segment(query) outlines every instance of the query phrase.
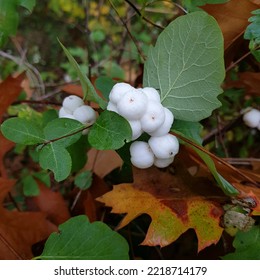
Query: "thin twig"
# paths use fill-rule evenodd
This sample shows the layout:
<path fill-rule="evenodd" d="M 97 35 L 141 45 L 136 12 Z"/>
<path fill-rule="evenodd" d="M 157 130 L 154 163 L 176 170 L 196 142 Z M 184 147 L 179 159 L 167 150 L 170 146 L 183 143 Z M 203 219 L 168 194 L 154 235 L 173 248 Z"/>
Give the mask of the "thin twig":
<path fill-rule="evenodd" d="M 55 102 L 46 101 L 42 100 L 38 101 L 40 100 L 19 100 L 21 101 L 16 101 L 12 103 L 12 105 L 16 105 L 24 103 L 31 104 L 47 105 L 52 105 L 61 106 L 61 103 Z"/>
<path fill-rule="evenodd" d="M 153 26 L 154 26 L 162 30 L 166 27 L 164 27 L 159 25 L 153 22 L 144 16 L 143 16 L 139 10 L 131 1 L 127 0 L 124 1 L 127 2 L 134 10 L 138 15 L 139 16 L 145 21 L 152 25 Z"/>
<path fill-rule="evenodd" d="M 113 0 L 108 0 L 113 9 L 116 13 L 119 19 L 127 31 L 128 34 L 131 40 L 132 40 L 136 47 L 139 54 L 143 60 L 144 62 L 146 59 L 146 58 L 141 49 L 137 41 L 133 36 L 130 31 L 127 25 L 121 17 L 118 12 L 112 1 Z"/>
<path fill-rule="evenodd" d="M 190 140 L 175 132 L 173 132 L 171 131 L 170 133 L 192 146 L 205 153 L 215 160 L 219 162 L 227 167 L 248 181 L 257 186 L 258 186 L 258 183 L 243 173 L 241 172 L 236 168 L 231 165 L 227 162 L 221 158 L 218 157 L 212 153 L 206 150 L 206 149 Z"/>

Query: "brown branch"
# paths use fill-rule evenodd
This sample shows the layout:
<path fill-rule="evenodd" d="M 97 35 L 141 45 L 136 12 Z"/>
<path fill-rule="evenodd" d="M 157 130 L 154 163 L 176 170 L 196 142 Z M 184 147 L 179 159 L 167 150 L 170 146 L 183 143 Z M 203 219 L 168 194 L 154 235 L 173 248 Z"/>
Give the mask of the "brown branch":
<path fill-rule="evenodd" d="M 192 146 L 205 153 L 215 160 L 224 165 L 239 175 L 239 176 L 244 178 L 245 179 L 258 187 L 258 183 L 256 182 L 252 179 L 238 170 L 238 169 L 234 167 L 227 162 L 221 158 L 218 157 L 201 146 L 188 139 L 177 133 L 171 131 L 170 133 L 178 138 Z"/>
<path fill-rule="evenodd" d="M 55 102 L 46 101 L 40 100 L 42 101 L 34 100 L 19 100 L 21 101 L 16 101 L 12 103 L 12 105 L 16 105 L 24 103 L 31 104 L 47 105 L 54 105 L 61 106 L 61 103 Z"/>
<path fill-rule="evenodd" d="M 139 45 L 137 41 L 133 36 L 130 31 L 127 25 L 121 17 L 118 12 L 112 1 L 113 0 L 108 0 L 111 6 L 116 13 L 119 19 L 127 31 L 128 34 L 130 38 L 133 42 L 136 47 L 139 54 L 144 61 L 146 60 L 146 58 L 142 51 L 142 50 Z"/>
<path fill-rule="evenodd" d="M 131 1 L 127 0 L 124 1 L 127 2 L 134 10 L 137 14 L 139 16 L 145 21 L 152 25 L 153 26 L 158 28 L 162 30 L 164 29 L 164 27 L 157 24 L 153 22 L 144 16 L 143 16 L 139 10 Z"/>

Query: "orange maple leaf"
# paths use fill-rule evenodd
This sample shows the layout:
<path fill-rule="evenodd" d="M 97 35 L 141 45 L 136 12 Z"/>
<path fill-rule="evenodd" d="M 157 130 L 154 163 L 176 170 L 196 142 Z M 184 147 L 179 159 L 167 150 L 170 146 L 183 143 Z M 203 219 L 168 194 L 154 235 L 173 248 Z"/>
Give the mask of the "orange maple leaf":
<path fill-rule="evenodd" d="M 126 213 L 118 228 L 121 228 L 140 215 L 146 213 L 152 218 L 148 231 L 142 245 L 157 246 L 155 245 L 166 246 L 173 242 L 183 233 L 189 229 L 194 229 L 197 235 L 198 241 L 198 252 L 212 244 L 216 244 L 219 240 L 223 231 L 219 224 L 223 212 L 221 207 L 217 200 L 223 200 L 223 196 L 215 186 L 211 186 L 215 184 L 205 178 L 194 178 L 185 169 L 180 166 L 175 175 L 165 172 L 153 167 L 145 170 L 134 169 L 134 184 L 122 184 L 114 186 L 113 190 L 98 198 L 97 200 L 112 208 L 112 213 Z"/>

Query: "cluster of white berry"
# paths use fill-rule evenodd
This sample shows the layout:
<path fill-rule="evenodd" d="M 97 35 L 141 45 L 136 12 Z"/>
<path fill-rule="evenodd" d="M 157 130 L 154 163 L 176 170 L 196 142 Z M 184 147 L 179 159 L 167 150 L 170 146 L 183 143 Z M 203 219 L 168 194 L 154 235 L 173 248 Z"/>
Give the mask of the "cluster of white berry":
<path fill-rule="evenodd" d="M 243 115 L 243 120 L 245 124 L 251 128 L 258 128 L 256 129 L 260 130 L 260 111 L 256 109 L 252 109 L 248 111 Z"/>
<path fill-rule="evenodd" d="M 93 109 L 93 108 L 87 105 L 85 105 L 83 100 L 79 97 L 74 95 L 70 95 L 63 100 L 62 106 L 59 111 L 59 118 L 68 118 L 72 119 L 77 120 L 83 124 L 88 126 L 94 123 L 96 119 L 96 113 Z M 85 129 L 82 133 L 87 135 L 88 130 L 89 129 Z"/>
<path fill-rule="evenodd" d="M 106 110 L 114 111 L 126 119 L 130 124 L 132 131 L 132 140 L 135 140 L 140 137 L 143 132 L 145 132 L 151 136 L 148 142 L 138 141 L 133 142 L 130 147 L 131 161 L 133 165 L 139 168 L 147 168 L 154 165 L 160 168 L 166 167 L 172 163 L 179 150 L 179 143 L 176 137 L 170 134 L 169 134 L 174 118 L 172 112 L 161 105 L 159 93 L 155 89 L 150 87 L 140 88 L 137 89 L 126 83 L 116 83 L 109 94 L 109 102 Z"/>

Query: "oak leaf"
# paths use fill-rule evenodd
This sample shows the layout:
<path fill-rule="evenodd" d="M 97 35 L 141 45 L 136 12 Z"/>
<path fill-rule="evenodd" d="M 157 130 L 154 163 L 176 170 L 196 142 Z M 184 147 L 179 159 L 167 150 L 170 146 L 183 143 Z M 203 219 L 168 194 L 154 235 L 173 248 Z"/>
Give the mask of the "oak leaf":
<path fill-rule="evenodd" d="M 204 178 L 193 178 L 179 162 L 175 164 L 178 166 L 175 175 L 165 172 L 153 167 L 145 170 L 134 169 L 134 183 L 130 184 L 122 184 L 115 186 L 112 191 L 107 193 L 99 198 L 97 200 L 112 208 L 112 213 L 126 213 L 118 228 L 121 228 L 140 215 L 146 213 L 152 218 L 148 231 L 142 245 L 157 246 L 166 246 L 174 241 L 183 233 L 189 229 L 194 229 L 198 239 L 198 252 L 212 244 L 216 244 L 219 240 L 223 230 L 219 225 L 220 218 L 223 212 L 221 207 L 217 200 L 223 199 L 222 195 L 214 185 L 214 183 Z"/>
<path fill-rule="evenodd" d="M 57 230 L 57 227 L 48 221 L 44 213 L 36 212 L 27 212 L 9 211 L 2 206 L 4 200 L 8 192 L 10 192 L 12 188 L 15 183 L 15 180 L 6 179 L 0 178 L 0 259 L 29 259 L 33 257 L 31 246 L 36 243 L 47 238 L 52 232 Z"/>

